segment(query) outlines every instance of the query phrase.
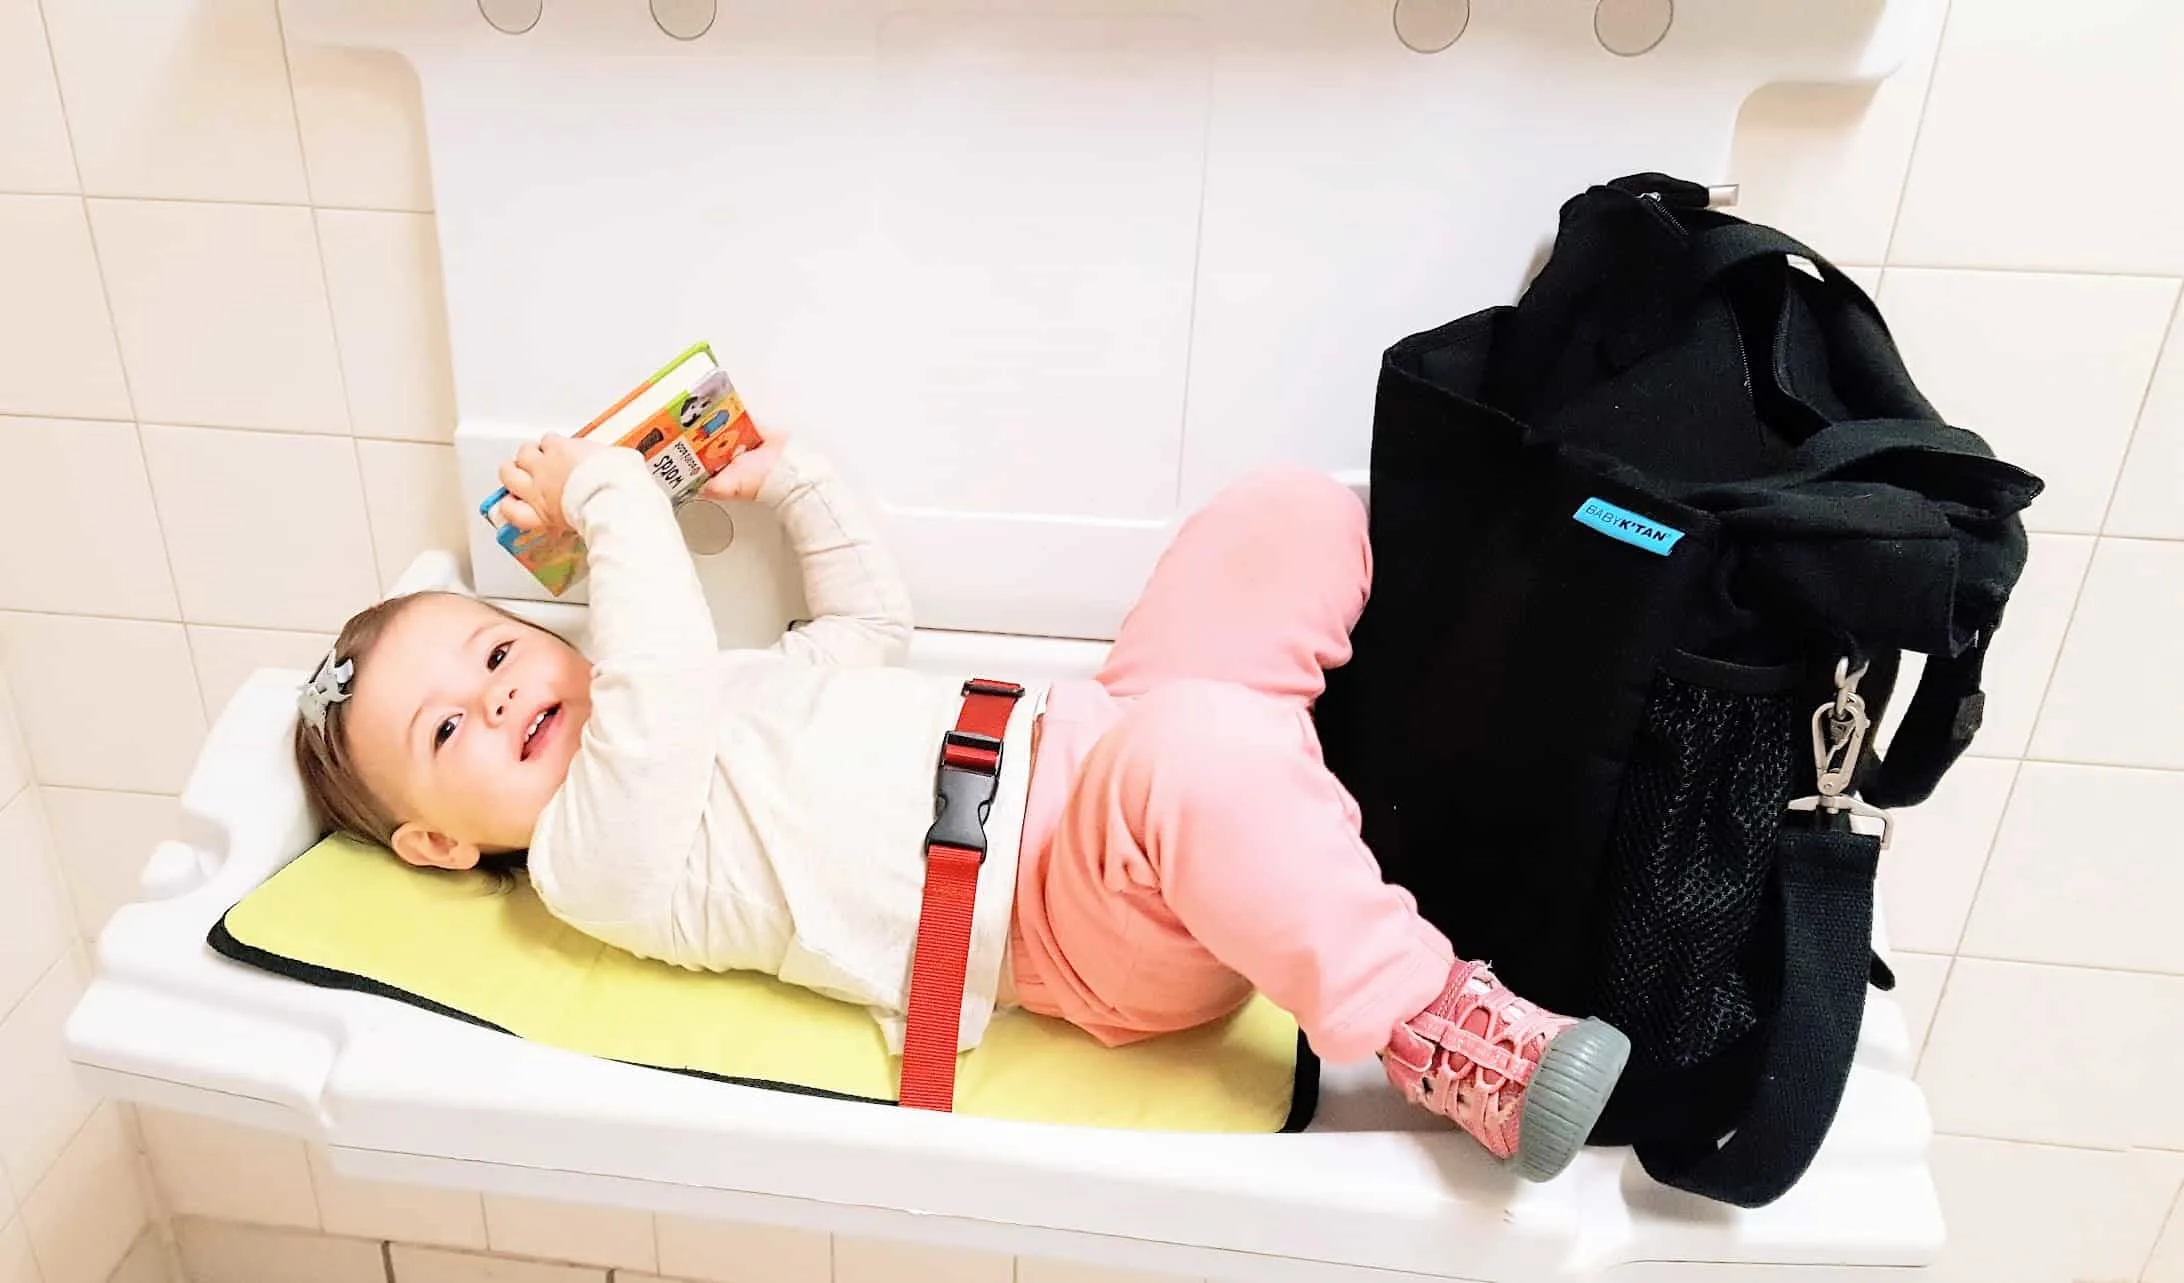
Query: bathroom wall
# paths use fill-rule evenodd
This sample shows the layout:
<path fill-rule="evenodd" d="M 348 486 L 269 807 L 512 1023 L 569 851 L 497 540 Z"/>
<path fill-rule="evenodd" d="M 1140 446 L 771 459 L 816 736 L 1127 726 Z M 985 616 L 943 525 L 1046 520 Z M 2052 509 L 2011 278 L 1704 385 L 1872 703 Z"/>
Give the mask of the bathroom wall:
<path fill-rule="evenodd" d="M 84 940 L 71 911 L 38 789 L 7 693 L 0 689 L 0 1283 L 101 1283 L 111 1276 L 129 1283 L 163 1283 L 167 1276 L 166 1246 L 150 1224 L 130 1110 L 99 1102 L 76 1088 L 61 1037 L 62 1026 L 85 980 Z"/>
<path fill-rule="evenodd" d="M 59 1071 L 59 1022 L 82 979 L 82 941 L 129 892 L 136 865 L 165 826 L 207 720 L 254 665 L 312 663 L 335 627 L 421 547 L 461 545 L 448 442 L 454 413 L 415 83 L 399 62 L 289 43 L 273 0 L 0 0 L 0 507 L 13 527 L 0 561 L 0 650 L 21 735 L 0 743 L 0 1165 L 0 1283 L 96 1283 L 134 1241 L 146 1215 L 132 1183 L 129 1115 L 83 1099 Z M 1772 90 L 1747 109 L 1736 152 L 1745 212 L 1805 236 L 1876 288 L 1919 380 L 1942 409 L 2051 482 L 2030 518 L 2034 558 L 1994 656 L 1988 729 L 1935 802 L 1905 816 L 1884 876 L 1898 963 L 1939 1130 L 1934 1159 L 1954 1237 L 1937 1278 L 2002 1283 L 2099 1278 L 2184 1283 L 2184 1092 L 2184 883 L 2174 820 L 2184 805 L 2184 328 L 2175 325 L 2184 266 L 2184 166 L 2172 138 L 2184 121 L 2184 8 L 2159 0 L 1957 0 L 1911 67 L 1874 93 Z M 524 1280 L 600 1283 L 608 1269 L 721 1283 L 1007 1283 L 1009 1260 L 345 1181 L 301 1142 L 147 1112 L 141 1139 L 196 1283 Z M 1024 1261 L 1021 1283 L 1111 1278 Z M 485 1251 L 566 1264 L 485 1267 Z M 129 1269 L 158 1269 L 148 1246 Z"/>

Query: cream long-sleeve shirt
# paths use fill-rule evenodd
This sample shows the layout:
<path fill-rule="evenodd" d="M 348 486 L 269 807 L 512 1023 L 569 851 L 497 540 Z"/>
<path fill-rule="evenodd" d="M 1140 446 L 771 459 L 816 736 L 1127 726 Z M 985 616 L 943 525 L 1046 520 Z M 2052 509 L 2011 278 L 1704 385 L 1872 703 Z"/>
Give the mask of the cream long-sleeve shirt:
<path fill-rule="evenodd" d="M 912 632 L 908 594 L 861 506 L 815 449 L 790 442 L 757 497 L 778 515 L 802 570 L 811 619 L 763 650 L 722 650 L 669 502 L 634 451 L 603 450 L 571 472 L 562 506 L 588 547 L 592 711 L 566 780 L 541 815 L 530 846 L 529 874 L 545 906 L 576 929 L 627 951 L 700 971 L 754 970 L 870 1009 L 893 1051 L 899 1051 L 940 749 L 960 710 L 962 681 L 899 668 Z M 960 1045 L 975 1046 L 1006 989 L 1005 958 L 1034 720 L 1045 694 L 1034 688 L 1017 705 L 1004 740 L 1001 777 L 990 815 L 966 980 Z"/>

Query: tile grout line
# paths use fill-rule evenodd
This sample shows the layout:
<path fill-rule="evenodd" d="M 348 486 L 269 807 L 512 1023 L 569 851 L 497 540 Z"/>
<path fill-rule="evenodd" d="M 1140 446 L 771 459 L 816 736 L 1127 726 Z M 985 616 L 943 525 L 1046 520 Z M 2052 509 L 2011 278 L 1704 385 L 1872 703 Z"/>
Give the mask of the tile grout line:
<path fill-rule="evenodd" d="M 54 790 L 71 793 L 101 793 L 144 798 L 152 798 L 179 802 L 182 795 L 178 793 L 129 788 L 54 784 L 40 786 L 41 792 Z M 1904 952 L 1919 952 L 1913 949 Z"/>
<path fill-rule="evenodd" d="M 2163 359 L 2178 332 L 2179 318 L 2184 316 L 2184 280 L 2180 280 L 2168 319 L 2155 349 L 2154 357 L 2130 430 L 2125 439 L 2116 469 L 2105 497 L 2098 524 L 2101 538 L 2109 537 L 2106 532 L 2113 516 L 2113 509 L 2134 449 L 2145 424 L 2154 389 L 2159 380 Z"/>
<path fill-rule="evenodd" d="M 77 620 L 176 627 L 186 629 L 219 629 L 231 631 L 285 634 L 317 635 L 338 633 L 338 627 L 302 627 L 275 625 L 230 623 L 218 619 L 190 618 L 160 618 L 86 611 L 65 611 L 9 607 L 0 609 L 0 618 L 15 616 L 39 619 Z"/>
<path fill-rule="evenodd" d="M 1955 961 L 1972 961 L 2010 966 L 2034 967 L 2102 975 L 2135 977 L 2184 982 L 2184 971 L 2163 970 L 2156 968 L 2007 957 L 1975 953 L 1958 953 L 1949 955 L 1928 955 L 1950 957 Z"/>
<path fill-rule="evenodd" d="M 62 964 L 69 961 L 79 941 L 78 933 L 71 929 L 69 943 L 41 968 L 19 997 L 0 1010 L 0 1025 L 12 1019 L 35 991 L 47 981 Z"/>
<path fill-rule="evenodd" d="M 2032 749 L 2038 738 L 2037 733 L 2045 716 L 2057 675 L 2061 669 L 2083 600 L 2098 560 L 2102 537 L 2096 534 L 2092 539 L 2085 568 L 2073 592 L 2055 654 L 2042 675 L 2039 698 L 2033 705 L 2031 722 L 2027 730 L 2026 751 L 2019 761 L 2033 760 Z M 1978 888 L 1974 887 L 1975 905 Z"/>
<path fill-rule="evenodd" d="M 1994 829 L 1983 849 L 1978 873 L 1963 918 L 1958 927 L 1950 952 L 1952 962 L 1943 987 L 1945 997 L 1949 978 L 1953 976 L 1955 959 L 1963 956 L 1963 947 L 1991 866 L 1993 853 L 2000 841 L 2023 774 L 2024 759 L 2020 759 L 2011 767 L 2009 783 L 2003 792 L 2002 803 Z M 1941 1000 L 1937 999 L 1937 1020 Z"/>
<path fill-rule="evenodd" d="M 2173 282 L 2179 280 L 2179 273 L 2173 270 L 2105 268 L 2063 265 L 2032 266 L 1971 261 L 1944 261 L 1892 262 L 1883 265 L 1883 270 L 1892 271 L 2013 276 L 2041 276 L 2099 280 L 2151 281 Z M 1838 263 L 1838 267 L 1872 266 Z"/>
<path fill-rule="evenodd" d="M 2157 1228 L 2154 1238 L 2133 1277 L 2143 1281 L 2154 1263 L 2170 1226 L 2177 1220 L 2180 1210 L 2184 1210 L 2184 1180 L 2180 1180 L 2177 1194 L 2172 1197 L 2167 1211 L 2161 1223 Z"/>
<path fill-rule="evenodd" d="M 239 206 L 268 209 L 308 209 L 334 212 L 373 214 L 400 217 L 435 217 L 435 210 L 391 206 L 321 203 L 308 199 L 297 201 L 269 200 L 258 198 L 232 198 L 147 195 L 84 189 L 79 179 L 78 188 L 70 191 L 0 189 L 0 198 L 67 196 L 112 203 L 191 206 Z M 307 162 L 305 166 L 306 186 L 310 182 Z"/>
<path fill-rule="evenodd" d="M 1946 955 L 1942 984 L 1937 988 L 1933 1011 L 1927 1020 L 1917 1046 L 1913 1051 L 1910 1079 L 1916 1086 L 1926 1053 L 1932 1044 L 1935 1028 L 1939 1024 L 1941 1010 L 1954 975 L 1958 960 L 1957 954 Z"/>
<path fill-rule="evenodd" d="M 1954 4 L 1949 0 L 1942 0 L 1942 11 L 1935 39 L 1933 57 L 1928 69 L 1928 83 L 1924 89 L 1911 145 L 1895 195 L 1888 236 L 1883 248 L 1884 266 L 1894 266 L 1895 250 L 1903 219 L 1903 214 L 1937 83 L 1940 78 L 1949 25 L 1954 13 Z"/>
<path fill-rule="evenodd" d="M 365 482 L 362 454 L 355 435 L 356 417 L 341 332 L 325 250 L 319 206 L 313 203 L 306 205 L 326 303 L 329 332 L 335 348 L 335 375 L 340 387 L 348 443 L 357 484 L 357 495 L 371 556 L 371 578 L 376 598 L 385 596 L 386 580 L 382 567 L 380 541 Z M 283 14 L 275 4 L 275 20 L 300 165 L 304 173 L 307 197 L 315 197 L 294 86 L 293 68 Z"/>
<path fill-rule="evenodd" d="M 2138 1153 L 2184 1154 L 2184 1150 L 2161 1146 L 2137 1145 L 2107 1146 L 1990 1135 L 1937 1128 L 1933 1134 L 1937 1137 L 1978 1141 L 2068 1152 L 2122 1156 Z"/>
<path fill-rule="evenodd" d="M 47 54 L 47 66 L 53 78 L 56 103 L 60 110 L 64 133 L 67 140 L 75 191 L 63 195 L 74 195 L 80 202 L 84 197 L 84 176 L 73 133 L 73 127 L 66 104 L 67 93 L 58 65 L 58 59 L 53 47 L 52 26 L 43 11 L 45 0 L 31 0 L 31 9 L 38 17 L 40 29 L 39 34 Z M 33 193 L 44 195 L 53 193 Z"/>
<path fill-rule="evenodd" d="M 196 421 L 178 417 L 161 417 L 149 421 L 151 426 L 197 431 L 213 431 L 327 440 L 354 439 L 400 445 L 453 447 L 453 437 L 404 437 L 365 432 L 337 433 L 222 422 Z M 131 421 L 107 416 L 35 411 L 13 411 L 0 408 L 0 419 L 43 420 L 70 423 L 120 424 Z"/>

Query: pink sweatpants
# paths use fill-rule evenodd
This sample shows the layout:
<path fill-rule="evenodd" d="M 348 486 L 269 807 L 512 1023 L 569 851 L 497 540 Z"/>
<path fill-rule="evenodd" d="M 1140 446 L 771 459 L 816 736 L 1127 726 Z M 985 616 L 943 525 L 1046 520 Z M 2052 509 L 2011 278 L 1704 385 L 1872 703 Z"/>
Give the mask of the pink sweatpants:
<path fill-rule="evenodd" d="M 1027 805 L 1012 959 L 1019 1000 L 1031 1011 L 1068 1020 L 1111 1046 L 1199 1025 L 1229 1014 L 1258 990 L 1295 1016 L 1318 1055 L 1337 1062 L 1379 1052 L 1397 1024 L 1424 1010 L 1440 993 L 1454 959 L 1447 938 L 1420 917 L 1408 892 L 1387 884 L 1360 837 L 1357 805 L 1325 767 L 1309 711 L 1328 670 L 1349 660 L 1348 634 L 1366 602 L 1371 572 L 1363 506 L 1333 479 L 1301 468 L 1276 468 L 1243 479 L 1182 525 L 1094 681 L 1061 683 L 1050 693 Z"/>

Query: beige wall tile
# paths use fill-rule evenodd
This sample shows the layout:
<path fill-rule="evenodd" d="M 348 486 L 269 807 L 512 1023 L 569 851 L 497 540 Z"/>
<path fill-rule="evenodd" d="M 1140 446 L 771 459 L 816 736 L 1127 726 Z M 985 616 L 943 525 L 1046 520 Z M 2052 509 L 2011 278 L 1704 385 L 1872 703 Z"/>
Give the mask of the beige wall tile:
<path fill-rule="evenodd" d="M 1879 300 L 1913 379 L 1947 421 L 1982 435 L 1999 456 L 2042 477 L 2048 486 L 2025 515 L 2028 530 L 2097 532 L 2179 292 L 2176 280 L 2008 272 L 1951 271 L 1890 268 Z"/>
<path fill-rule="evenodd" d="M 14 1008 L 41 980 L 68 947 L 72 936 L 65 898 L 55 878 L 51 844 L 37 791 L 24 791 L 0 808 L 0 886 L 8 890 L 0 899 L 0 1017 Z"/>
<path fill-rule="evenodd" d="M 195 1116 L 146 1109 L 140 1112 L 146 1150 L 155 1177 L 173 1215 L 314 1230 L 321 1226 L 303 1141 Z"/>
<path fill-rule="evenodd" d="M 2154 538 L 2184 539 L 2184 322 L 2184 304 L 2180 304 L 2179 317 L 2172 320 L 2169 335 L 2138 423 L 2104 527 L 2108 534 Z"/>
<path fill-rule="evenodd" d="M 1892 953 L 1888 960 L 1898 979 L 1898 986 L 1894 995 L 1904 1018 L 1915 1062 L 1923 1050 L 1945 986 L 1952 959 L 1946 956 L 1908 952 Z"/>
<path fill-rule="evenodd" d="M 2184 273 L 2184 170 L 2175 165 L 2167 124 L 2184 118 L 2184 79 L 2176 75 L 2176 51 L 2184 46 L 2184 6 L 2135 0 L 2078 0 L 2066 5 L 1968 0 L 1952 5 L 1893 244 L 1890 261 L 1928 264 Z M 2036 175 L 2083 176 L 2083 181 L 2036 181 Z"/>
<path fill-rule="evenodd" d="M 1891 945 L 1899 948 L 1945 954 L 1955 952 L 2016 774 L 2017 762 L 1997 759 L 1962 758 L 1926 803 L 1895 813 L 1896 831 L 1881 864 L 1881 889 Z"/>
<path fill-rule="evenodd" d="M 696 1283 L 828 1283 L 831 1278 L 832 1245 L 828 1234 L 807 1230 L 662 1216 L 656 1218 L 660 1269 L 667 1274 Z"/>
<path fill-rule="evenodd" d="M 1014 1261 L 1007 1256 L 874 1239 L 836 1236 L 834 1283 L 1013 1283 Z"/>
<path fill-rule="evenodd" d="M 2184 708 L 2184 543 L 2103 539 L 2095 554 L 2031 742 L 2035 756 L 2140 766 L 2184 768 L 2184 739 L 2175 714 Z"/>
<path fill-rule="evenodd" d="M 1983 675 L 1987 700 L 1983 724 L 1972 750 L 1986 756 L 2009 757 L 2025 754 L 2044 698 L 2096 541 L 2086 536 L 2033 534 L 2030 539 L 2030 557 L 1991 647 Z"/>
<path fill-rule="evenodd" d="M 302 202 L 308 199 L 274 0 L 141 0 L 122 6 L 95 0 L 44 0 L 45 16 L 85 190 L 91 194 L 218 201 Z"/>
<path fill-rule="evenodd" d="M 2167 1224 L 2141 1276 L 2144 1283 L 2184 1283 L 2184 1195 L 2172 1208 Z"/>
<path fill-rule="evenodd" d="M 38 0 L 0 0 L 0 190 L 15 192 L 71 192 L 77 189 L 76 171 L 46 38 Z"/>
<path fill-rule="evenodd" d="M 2032 762 L 2023 767 L 1964 938 L 1963 951 L 1978 956 L 2184 974 L 2184 932 L 2178 931 L 2178 912 L 2184 909 L 2184 861 L 2179 861 L 2176 817 L 2184 813 L 2184 772 L 2058 765 Z"/>
<path fill-rule="evenodd" d="M 2174 1089 L 2175 1066 L 2184 1063 L 2184 978 L 1963 958 L 1955 962 L 1917 1076 L 1926 1091 L 1940 1132 L 2053 1144 L 2113 1148 L 2140 1145 L 2184 1146 L 2184 1102 Z"/>
<path fill-rule="evenodd" d="M 76 1136 L 33 1194 L 25 1200 L 22 1214 L 45 1283 L 105 1283 L 147 1225 L 149 1216 L 137 1179 L 134 1154 L 115 1106 L 102 1106 Z"/>
<path fill-rule="evenodd" d="M 427 1245 L 484 1250 L 488 1243 L 481 1197 L 474 1193 L 359 1180 L 336 1173 L 324 1151 L 312 1145 L 308 1153 L 323 1226 L 328 1233 Z"/>
<path fill-rule="evenodd" d="M 15 609 L 165 619 L 179 619 L 179 610 L 135 426 L 130 423 L 0 417 L 0 509 L 18 532 L 35 532 L 38 555 L 0 557 L 0 606 Z"/>
<path fill-rule="evenodd" d="M 353 444 L 349 439 L 146 425 L 141 431 L 185 616 L 192 623 L 330 632 L 378 597 L 372 550 Z"/>
<path fill-rule="evenodd" d="M 0 196 L 0 302 L 0 413 L 45 414 L 128 419 L 131 405 L 83 201 L 70 196 Z"/>
<path fill-rule="evenodd" d="M 484 1204 L 488 1240 L 494 1252 L 585 1264 L 651 1270 L 659 1268 L 652 1219 L 649 1213 L 607 1207 L 579 1205 L 487 1194 Z"/>
<path fill-rule="evenodd" d="M 434 219 L 427 214 L 319 210 L 317 218 L 354 431 L 360 436 L 443 442 L 452 439 L 455 414 L 448 331 Z"/>
<path fill-rule="evenodd" d="M 97 1102 L 78 1086 L 64 1037 L 65 1023 L 85 988 L 86 976 L 72 951 L 65 953 L 0 1023 L 0 1163 L 14 1180 L 19 1193 L 25 1194 L 55 1163 L 91 1115 Z"/>
<path fill-rule="evenodd" d="M 1938 1263 L 1918 1277 L 1938 1283 L 2060 1283 L 2064 1280 L 2128 1280 L 2136 1277 L 2178 1184 L 2180 1156 L 2098 1152 L 1945 1136 L 1935 1140 L 1931 1158 L 1950 1238 Z"/>
<path fill-rule="evenodd" d="M 237 689 L 258 669 L 272 667 L 312 672 L 335 641 L 335 632 L 297 632 L 251 628 L 236 628 L 192 624 L 187 628 L 208 720 L 216 720 Z"/>
<path fill-rule="evenodd" d="M 195 1218 L 182 1218 L 175 1227 L 183 1264 L 191 1283 L 385 1283 L 384 1251 L 380 1242 Z"/>
<path fill-rule="evenodd" d="M 114 911 L 138 898 L 142 871 L 157 843 L 178 833 L 180 814 L 179 798 L 167 795 L 50 787 L 40 790 L 63 879 L 67 885 L 79 928 L 85 938 L 94 940 Z"/>
<path fill-rule="evenodd" d="M 432 208 L 421 86 L 407 59 L 390 51 L 321 45 L 290 39 L 288 53 L 312 201 L 320 206 L 424 212 Z"/>
<path fill-rule="evenodd" d="M 1770 85 L 1747 100 L 1738 118 L 1730 170 L 1739 184 L 1738 216 L 1778 227 L 1836 261 L 1875 263 L 1884 261 L 1941 32 L 1945 3 L 1926 5 L 1905 64 L 1875 87 Z"/>
<path fill-rule="evenodd" d="M 459 491 L 455 454 L 452 446 L 358 440 L 356 445 L 378 564 L 381 591 L 389 590 L 418 554 L 433 549 L 452 551 L 467 568 L 466 506 Z"/>
<path fill-rule="evenodd" d="M 177 624 L 0 612 L 0 656 L 12 687 L 16 713 L 40 783 L 166 793 L 180 793 L 206 729 L 184 633 Z"/>
<path fill-rule="evenodd" d="M 320 433 L 347 433 L 348 420 L 314 221 L 308 209 L 270 206 L 93 200 L 88 205 L 139 419 L 163 422 Z"/>
<path fill-rule="evenodd" d="M 608 1275 L 604 1269 L 546 1264 L 395 1244 L 390 1249 L 393 1283 L 607 1283 Z"/>
<path fill-rule="evenodd" d="M 42 1283 L 27 1232 L 20 1221 L 8 1216 L 0 1216 L 0 1283 Z"/>

